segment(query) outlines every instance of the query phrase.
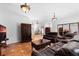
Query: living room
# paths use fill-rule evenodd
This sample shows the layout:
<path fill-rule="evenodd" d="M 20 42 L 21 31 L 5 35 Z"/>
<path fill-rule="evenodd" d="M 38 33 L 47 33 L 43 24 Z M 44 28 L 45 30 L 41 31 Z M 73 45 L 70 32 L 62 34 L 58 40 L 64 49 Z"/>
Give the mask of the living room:
<path fill-rule="evenodd" d="M 79 6 L 79 3 L 0 3 L 0 17 L 1 15 L 0 20 L 1 18 L 0 23 L 0 33 L 1 31 L 0 37 L 2 38 L 2 31 L 4 35 L 5 34 L 6 41 L 5 39 L 2 39 L 1 40 L 0 46 L 1 44 L 0 49 L 0 55 L 3 56 L 70 56 L 75 55 L 75 56 L 79 55 L 78 42 L 79 26 L 79 8 L 76 6 Z M 72 44 L 73 47 L 71 48 L 76 49 L 74 50 L 78 52 L 73 52 L 70 50 L 62 49 L 67 51 L 63 52 L 61 50 L 64 46 L 69 48 Z M 26 5 L 30 8 L 27 9 L 29 10 L 25 12 L 26 11 L 22 9 L 22 5 Z M 2 42 L 3 41 L 5 42 Z"/>

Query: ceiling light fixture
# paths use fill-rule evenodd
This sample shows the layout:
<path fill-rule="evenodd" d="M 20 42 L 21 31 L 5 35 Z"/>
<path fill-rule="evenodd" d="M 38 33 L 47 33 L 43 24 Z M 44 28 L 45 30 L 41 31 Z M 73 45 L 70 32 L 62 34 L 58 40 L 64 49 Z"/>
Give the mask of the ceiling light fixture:
<path fill-rule="evenodd" d="M 54 11 L 54 15 L 52 19 L 52 20 L 56 20 L 55 12 Z"/>
<path fill-rule="evenodd" d="M 22 10 L 26 13 L 27 12 L 30 10 L 30 6 L 26 3 L 20 6 Z"/>

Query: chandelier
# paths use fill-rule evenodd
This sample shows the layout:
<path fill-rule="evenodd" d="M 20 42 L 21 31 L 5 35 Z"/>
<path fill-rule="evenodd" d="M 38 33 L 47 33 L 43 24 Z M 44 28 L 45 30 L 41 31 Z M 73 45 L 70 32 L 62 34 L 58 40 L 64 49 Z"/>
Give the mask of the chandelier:
<path fill-rule="evenodd" d="M 26 13 L 27 12 L 30 10 L 30 6 L 26 3 L 20 6 L 22 10 Z"/>
<path fill-rule="evenodd" d="M 55 11 L 52 19 L 52 20 L 56 20 Z"/>

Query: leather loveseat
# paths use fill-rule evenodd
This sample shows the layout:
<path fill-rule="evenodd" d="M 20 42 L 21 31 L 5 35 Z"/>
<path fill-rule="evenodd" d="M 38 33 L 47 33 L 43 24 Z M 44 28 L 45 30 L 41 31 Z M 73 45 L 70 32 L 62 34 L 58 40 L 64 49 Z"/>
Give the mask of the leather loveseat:
<path fill-rule="evenodd" d="M 52 41 L 52 43 L 58 42 L 57 37 L 57 32 L 48 32 L 50 33 L 46 33 L 43 37 L 43 39 L 47 39 Z"/>

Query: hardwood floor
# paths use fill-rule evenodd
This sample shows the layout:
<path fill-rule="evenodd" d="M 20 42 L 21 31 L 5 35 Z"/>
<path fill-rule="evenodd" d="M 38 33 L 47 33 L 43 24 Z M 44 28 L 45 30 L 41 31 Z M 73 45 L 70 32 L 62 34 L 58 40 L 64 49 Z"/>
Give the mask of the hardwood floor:
<path fill-rule="evenodd" d="M 31 56 L 32 52 L 32 47 L 31 42 L 27 42 L 29 43 L 14 43 L 7 46 L 9 47 L 5 48 L 1 48 L 1 55 L 8 56 Z M 41 39 L 42 39 L 42 35 L 33 35 L 33 40 L 31 41 L 35 41 Z"/>
<path fill-rule="evenodd" d="M 1 54 L 7 56 L 31 56 L 32 51 L 32 47 L 31 42 L 27 42 L 29 43 L 18 43 L 7 45 L 9 46 L 5 49 L 6 48 L 2 48 Z"/>

